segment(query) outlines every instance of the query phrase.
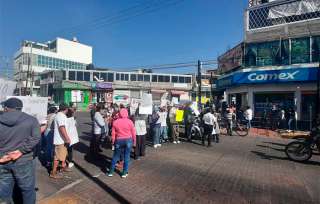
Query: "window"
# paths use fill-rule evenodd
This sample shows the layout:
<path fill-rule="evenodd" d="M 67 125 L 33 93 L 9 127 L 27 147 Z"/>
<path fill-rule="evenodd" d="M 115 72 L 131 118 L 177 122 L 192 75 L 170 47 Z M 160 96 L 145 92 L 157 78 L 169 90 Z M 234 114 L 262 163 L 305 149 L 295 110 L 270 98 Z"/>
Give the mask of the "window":
<path fill-rule="evenodd" d="M 185 77 L 185 83 L 191 83 L 191 77 Z"/>
<path fill-rule="evenodd" d="M 96 81 L 100 79 L 100 75 L 99 72 L 93 72 L 93 81 Z"/>
<path fill-rule="evenodd" d="M 107 81 L 107 73 L 101 72 L 100 75 L 100 79 L 104 81 Z"/>
<path fill-rule="evenodd" d="M 120 74 L 118 72 L 116 75 L 116 80 L 120 80 Z"/>
<path fill-rule="evenodd" d="M 133 81 L 137 81 L 137 75 L 135 74 L 131 74 L 130 76 L 130 80 Z"/>
<path fill-rule="evenodd" d="M 299 38 L 297 39 L 292 39 L 291 42 L 291 62 L 292 64 L 301 63 L 306 63 L 310 62 L 310 38 Z"/>
<path fill-rule="evenodd" d="M 178 77 L 176 76 L 172 76 L 171 79 L 172 84 L 173 83 L 177 83 L 178 81 Z"/>
<path fill-rule="evenodd" d="M 158 78 L 157 75 L 152 75 L 152 82 L 158 82 Z"/>
<path fill-rule="evenodd" d="M 138 81 L 143 81 L 143 76 L 144 75 L 140 74 L 138 76 Z"/>
<path fill-rule="evenodd" d="M 150 75 L 144 75 L 144 81 L 146 82 L 150 82 Z"/>
<path fill-rule="evenodd" d="M 75 80 L 75 71 L 69 71 L 69 80 Z"/>
<path fill-rule="evenodd" d="M 320 36 L 316 36 L 318 37 L 313 37 L 312 42 L 312 62 L 318 62 L 320 59 L 319 60 L 320 54 Z"/>
<path fill-rule="evenodd" d="M 164 82 L 170 82 L 170 76 L 164 76 Z"/>
<path fill-rule="evenodd" d="M 179 83 L 185 83 L 185 77 L 183 77 L 179 76 Z"/>
<path fill-rule="evenodd" d="M 158 82 L 164 82 L 164 76 L 162 75 L 158 75 Z"/>
<path fill-rule="evenodd" d="M 125 74 L 121 74 L 121 76 L 120 80 L 123 81 L 125 80 Z"/>
<path fill-rule="evenodd" d="M 83 81 L 84 79 L 83 72 L 77 71 L 77 81 Z"/>
<path fill-rule="evenodd" d="M 62 71 L 63 75 L 63 80 L 66 80 L 66 71 Z"/>
<path fill-rule="evenodd" d="M 113 82 L 114 80 L 114 73 L 108 73 L 107 76 L 108 76 L 107 81 L 109 82 Z"/>
<path fill-rule="evenodd" d="M 84 72 L 84 81 L 90 81 L 90 72 Z"/>
<path fill-rule="evenodd" d="M 125 74 L 125 81 L 129 81 L 129 74 Z"/>

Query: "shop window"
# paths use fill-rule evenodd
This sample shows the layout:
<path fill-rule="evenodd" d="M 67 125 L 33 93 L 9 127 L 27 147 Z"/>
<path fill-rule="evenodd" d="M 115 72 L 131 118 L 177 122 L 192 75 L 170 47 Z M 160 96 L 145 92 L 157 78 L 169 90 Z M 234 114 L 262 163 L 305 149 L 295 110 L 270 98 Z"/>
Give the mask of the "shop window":
<path fill-rule="evenodd" d="M 256 66 L 257 64 L 257 48 L 256 44 L 248 44 L 246 45 L 245 54 L 245 66 L 247 67 Z"/>
<path fill-rule="evenodd" d="M 144 75 L 144 81 L 146 82 L 150 82 L 150 75 Z"/>
<path fill-rule="evenodd" d="M 108 73 L 108 80 L 106 81 L 110 82 L 113 82 L 114 80 L 114 73 Z"/>
<path fill-rule="evenodd" d="M 82 75 L 85 73 L 77 71 L 77 81 L 83 81 L 84 80 L 84 76 Z"/>
<path fill-rule="evenodd" d="M 84 72 L 84 81 L 90 81 L 90 72 Z"/>
<path fill-rule="evenodd" d="M 130 80 L 133 81 L 137 81 L 137 75 L 135 74 L 131 74 L 130 76 Z"/>
<path fill-rule="evenodd" d="M 292 39 L 291 42 L 291 63 L 293 64 L 302 63 L 306 63 L 310 62 L 310 38 L 299 38 L 297 39 Z"/>
<path fill-rule="evenodd" d="M 320 36 L 316 36 L 318 37 L 313 37 L 312 40 L 312 62 L 319 62 L 320 58 Z"/>
<path fill-rule="evenodd" d="M 138 76 L 138 81 L 143 81 L 143 76 L 144 75 L 140 74 Z"/>
<path fill-rule="evenodd" d="M 69 71 L 69 80 L 74 80 L 72 81 L 76 80 L 75 77 L 75 71 Z"/>
<path fill-rule="evenodd" d="M 173 83 L 177 83 L 178 81 L 178 76 L 171 76 L 171 82 Z"/>
<path fill-rule="evenodd" d="M 157 75 L 152 75 L 152 82 L 158 82 L 158 78 Z"/>

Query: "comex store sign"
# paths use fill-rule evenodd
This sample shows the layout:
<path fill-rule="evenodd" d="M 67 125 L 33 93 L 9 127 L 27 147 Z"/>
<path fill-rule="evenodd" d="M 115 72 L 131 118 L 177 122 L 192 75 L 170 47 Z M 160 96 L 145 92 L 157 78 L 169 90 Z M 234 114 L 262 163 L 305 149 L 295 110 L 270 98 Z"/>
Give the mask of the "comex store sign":
<path fill-rule="evenodd" d="M 300 72 L 298 71 L 294 71 L 296 72 L 290 73 L 291 72 L 277 73 L 272 74 L 264 73 L 260 74 L 256 73 L 249 74 L 248 76 L 248 80 L 252 82 L 257 81 L 266 81 L 283 80 L 295 80 L 295 76 Z"/>

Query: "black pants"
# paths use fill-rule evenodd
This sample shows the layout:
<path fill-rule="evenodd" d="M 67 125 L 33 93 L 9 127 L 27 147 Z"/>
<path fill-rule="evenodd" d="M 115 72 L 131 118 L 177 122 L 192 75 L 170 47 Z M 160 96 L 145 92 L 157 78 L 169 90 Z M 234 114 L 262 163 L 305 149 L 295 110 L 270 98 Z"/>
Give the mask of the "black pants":
<path fill-rule="evenodd" d="M 145 149 L 146 135 L 136 135 L 136 145 L 134 154 L 134 158 L 137 159 L 141 156 L 145 156 Z"/>
<path fill-rule="evenodd" d="M 191 132 L 192 124 L 190 123 L 185 123 L 185 135 L 186 137 L 190 142 L 191 138 Z"/>
<path fill-rule="evenodd" d="M 66 158 L 69 163 L 72 162 L 73 162 L 73 146 L 68 146 L 67 151 L 68 151 L 67 158 Z"/>
<path fill-rule="evenodd" d="M 213 141 L 217 143 L 219 143 L 219 134 L 213 134 Z"/>
<path fill-rule="evenodd" d="M 100 142 L 101 134 L 93 134 L 90 141 L 90 153 L 93 154 L 97 154 L 99 152 L 99 148 Z"/>
<path fill-rule="evenodd" d="M 204 134 L 202 138 L 202 144 L 205 145 L 205 141 L 206 137 L 208 141 L 208 146 L 211 146 L 211 140 L 213 128 L 213 126 L 211 125 L 204 124 Z"/>

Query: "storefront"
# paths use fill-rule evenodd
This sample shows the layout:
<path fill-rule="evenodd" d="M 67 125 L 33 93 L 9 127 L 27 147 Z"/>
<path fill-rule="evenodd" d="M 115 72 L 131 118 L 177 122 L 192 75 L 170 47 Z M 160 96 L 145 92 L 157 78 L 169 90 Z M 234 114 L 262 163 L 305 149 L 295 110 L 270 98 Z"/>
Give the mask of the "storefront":
<path fill-rule="evenodd" d="M 97 82 L 91 84 L 92 88 L 92 94 L 91 92 L 92 102 L 94 103 L 98 103 L 103 102 L 112 103 L 113 101 L 113 92 L 112 83 L 108 82 Z"/>
<path fill-rule="evenodd" d="M 238 108 L 243 109 L 247 106 L 251 106 L 254 111 L 255 117 L 262 117 L 264 112 L 271 110 L 272 106 L 276 106 L 277 108 L 286 110 L 290 108 L 293 108 L 297 110 L 298 118 L 300 120 L 309 120 L 313 110 L 315 109 L 315 100 L 317 68 L 315 67 L 293 68 L 295 67 L 283 69 L 250 71 L 246 72 L 235 72 L 229 75 L 223 77 L 218 80 L 217 85 L 220 90 L 225 90 L 225 95 L 227 99 L 228 103 L 235 103 Z"/>

